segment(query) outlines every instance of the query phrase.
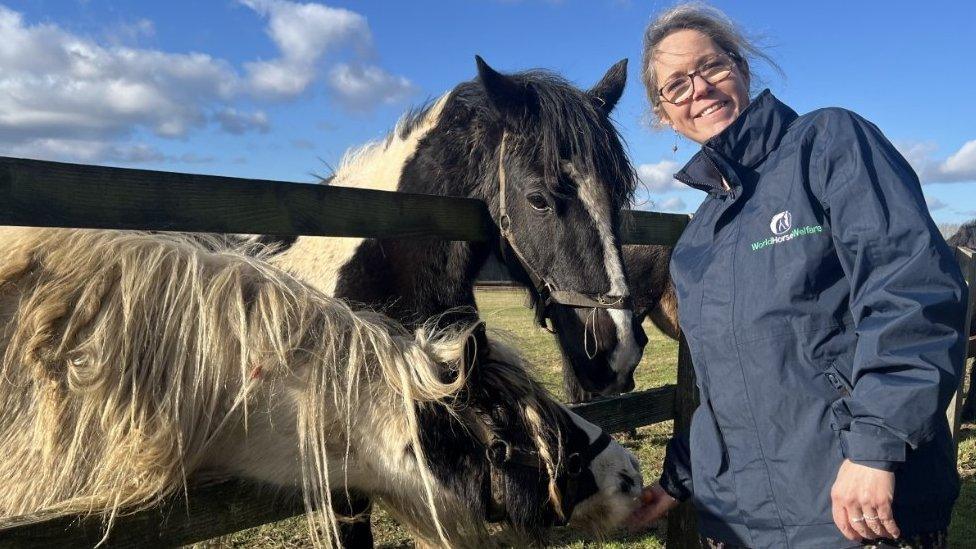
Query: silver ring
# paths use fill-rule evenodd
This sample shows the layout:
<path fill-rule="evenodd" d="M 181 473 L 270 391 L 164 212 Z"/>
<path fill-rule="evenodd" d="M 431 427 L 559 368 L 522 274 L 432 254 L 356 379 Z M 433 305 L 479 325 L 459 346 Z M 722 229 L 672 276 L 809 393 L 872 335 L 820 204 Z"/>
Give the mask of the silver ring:
<path fill-rule="evenodd" d="M 864 522 L 866 518 L 862 517 L 858 517 L 860 518 L 851 518 L 851 522 L 853 523 Z"/>
<path fill-rule="evenodd" d="M 876 521 L 880 518 L 878 516 L 870 517 L 866 516 L 865 515 L 864 520 L 871 521 Z"/>

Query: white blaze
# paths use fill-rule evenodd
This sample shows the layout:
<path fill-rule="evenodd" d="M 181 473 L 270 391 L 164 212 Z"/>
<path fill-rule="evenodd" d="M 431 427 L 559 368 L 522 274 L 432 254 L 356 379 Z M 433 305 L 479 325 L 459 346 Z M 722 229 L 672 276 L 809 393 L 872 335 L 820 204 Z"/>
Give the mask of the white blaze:
<path fill-rule="evenodd" d="M 610 284 L 609 295 L 628 297 L 629 293 L 620 255 L 615 245 L 612 227 L 607 213 L 601 210 L 600 203 L 609 204 L 609 199 L 606 195 L 606 189 L 591 178 L 582 178 L 573 166 L 567 163 L 566 169 L 573 176 L 579 187 L 579 195 L 586 209 L 594 221 L 604 248 L 604 263 Z M 633 311 L 628 309 L 607 309 L 608 312 L 616 327 L 618 344 L 610 358 L 610 366 L 619 376 L 628 373 L 641 359 L 641 350 L 636 341 L 632 326 Z"/>

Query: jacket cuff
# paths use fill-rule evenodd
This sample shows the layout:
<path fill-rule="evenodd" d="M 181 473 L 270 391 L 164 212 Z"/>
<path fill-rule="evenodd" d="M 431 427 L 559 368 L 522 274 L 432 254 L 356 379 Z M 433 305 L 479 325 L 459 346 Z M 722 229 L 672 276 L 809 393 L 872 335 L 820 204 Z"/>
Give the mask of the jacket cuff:
<path fill-rule="evenodd" d="M 889 472 L 895 472 L 901 464 L 901 462 L 896 462 L 876 460 L 851 460 L 853 463 Z"/>
<path fill-rule="evenodd" d="M 900 463 L 905 461 L 907 443 L 883 428 L 855 421 L 848 430 L 840 431 L 841 448 L 845 457 L 853 462 L 871 466 L 870 462 Z M 886 468 L 883 470 L 894 470 Z"/>
<path fill-rule="evenodd" d="M 692 495 L 691 484 L 690 457 L 686 439 L 682 436 L 675 436 L 667 445 L 663 468 L 659 483 L 664 491 L 679 502 L 689 499 Z"/>

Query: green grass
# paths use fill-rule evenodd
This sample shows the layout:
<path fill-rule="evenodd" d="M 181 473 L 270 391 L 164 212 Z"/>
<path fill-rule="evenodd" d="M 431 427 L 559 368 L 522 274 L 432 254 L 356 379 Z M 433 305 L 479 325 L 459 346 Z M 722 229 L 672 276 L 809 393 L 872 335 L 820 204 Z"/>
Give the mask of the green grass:
<path fill-rule="evenodd" d="M 531 312 L 523 306 L 523 293 L 509 290 L 478 291 L 477 298 L 479 307 L 490 328 L 502 329 L 512 336 L 524 355 L 534 367 L 534 374 L 557 398 L 562 398 L 561 363 L 554 336 L 534 326 Z M 963 481 L 962 491 L 954 512 L 950 533 L 951 547 L 976 547 L 976 425 L 967 425 L 962 433 L 959 456 L 959 466 Z M 243 531 L 203 544 L 211 547 L 294 548 L 310 546 L 303 517 L 298 517 L 265 526 Z M 648 321 L 645 328 L 650 339 L 635 377 L 637 391 L 676 382 L 677 344 L 660 333 Z M 656 479 L 660 473 L 665 445 L 672 430 L 671 421 L 636 430 L 636 436 L 619 435 L 618 440 L 636 454 L 642 465 L 645 481 Z M 662 538 L 654 531 L 640 535 L 619 536 L 600 542 L 586 539 L 567 529 L 554 529 L 550 539 L 550 546 L 569 549 L 597 547 L 636 549 L 663 548 Z M 378 546 L 388 548 L 413 547 L 409 536 L 381 510 L 373 516 L 373 528 Z"/>

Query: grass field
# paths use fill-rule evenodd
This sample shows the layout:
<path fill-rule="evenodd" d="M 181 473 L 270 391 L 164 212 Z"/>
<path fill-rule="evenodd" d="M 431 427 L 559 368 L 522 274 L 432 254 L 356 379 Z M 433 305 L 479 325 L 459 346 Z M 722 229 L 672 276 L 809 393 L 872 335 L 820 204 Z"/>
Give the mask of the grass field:
<path fill-rule="evenodd" d="M 489 326 L 503 329 L 512 334 L 528 360 L 534 365 L 537 378 L 555 394 L 562 396 L 559 352 L 551 335 L 533 325 L 530 311 L 522 306 L 523 294 L 509 290 L 479 291 L 477 296 L 479 307 Z M 962 493 L 956 506 L 950 533 L 951 547 L 976 548 L 976 425 L 967 425 L 962 434 L 959 465 L 963 481 Z M 206 543 L 208 547 L 309 547 L 304 518 L 299 517 L 238 533 Z M 637 391 L 675 382 L 677 356 L 677 344 L 660 333 L 648 322 L 645 326 L 650 340 L 636 374 Z M 617 438 L 635 453 L 641 461 L 645 481 L 658 478 L 665 444 L 673 428 L 670 421 L 638 430 L 635 437 L 624 436 Z M 646 549 L 663 547 L 662 539 L 653 531 L 641 535 L 621 536 L 600 542 L 585 539 L 566 529 L 556 529 L 551 536 L 551 546 L 563 548 L 603 547 L 612 548 Z M 374 531 L 379 547 L 396 548 L 413 546 L 405 532 L 383 513 L 374 513 Z"/>

